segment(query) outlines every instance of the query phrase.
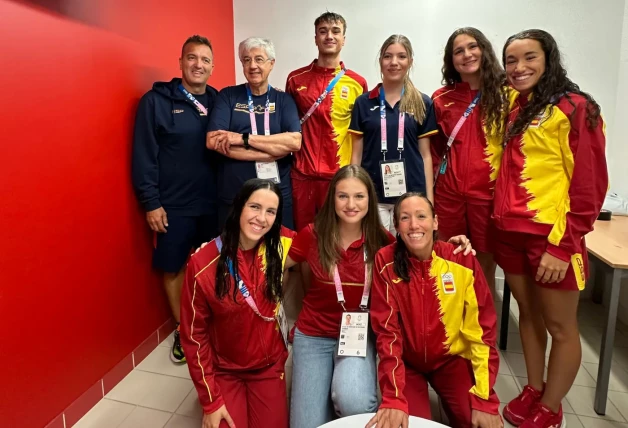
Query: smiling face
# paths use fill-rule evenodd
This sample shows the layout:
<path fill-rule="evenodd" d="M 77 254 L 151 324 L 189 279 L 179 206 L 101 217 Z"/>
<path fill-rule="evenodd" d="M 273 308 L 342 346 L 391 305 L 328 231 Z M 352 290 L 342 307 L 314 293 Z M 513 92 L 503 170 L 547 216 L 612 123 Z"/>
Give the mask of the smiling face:
<path fill-rule="evenodd" d="M 246 80 L 253 86 L 257 87 L 267 82 L 270 73 L 274 67 L 275 61 L 274 59 L 269 59 L 265 49 L 261 47 L 257 47 L 251 49 L 243 54 L 241 60 L 243 66 L 243 70 Z"/>
<path fill-rule="evenodd" d="M 453 50 L 452 61 L 455 69 L 464 81 L 466 76 L 472 76 L 480 74 L 480 69 L 482 57 L 482 51 L 478 43 L 474 37 L 466 34 L 461 34 L 455 38 L 453 45 Z"/>
<path fill-rule="evenodd" d="M 397 231 L 409 251 L 414 255 L 421 260 L 426 260 L 430 257 L 434 241 L 434 231 L 438 229 L 438 222 L 429 204 L 424 198 L 416 196 L 412 196 L 403 200 L 399 207 L 398 214 Z"/>
<path fill-rule="evenodd" d="M 399 43 L 394 43 L 386 48 L 380 59 L 380 65 L 383 79 L 389 82 L 398 82 L 403 80 L 412 64 L 412 60 L 409 55 L 405 47 Z"/>
<path fill-rule="evenodd" d="M 315 28 L 315 43 L 321 55 L 325 55 L 334 56 L 340 53 L 345 42 L 344 28 L 342 22 L 322 22 Z"/>
<path fill-rule="evenodd" d="M 182 73 L 182 80 L 190 86 L 195 87 L 206 85 L 207 81 L 211 75 L 214 67 L 213 60 L 213 55 L 209 46 L 203 44 L 189 43 L 184 47 L 182 56 L 179 60 L 180 66 Z"/>
<path fill-rule="evenodd" d="M 368 190 L 362 181 L 354 177 L 339 180 L 336 186 L 335 193 L 335 211 L 341 223 L 350 224 L 360 223 L 368 212 L 369 199 Z"/>
<path fill-rule="evenodd" d="M 272 191 L 268 189 L 259 189 L 252 193 L 243 208 L 240 217 L 240 245 L 244 248 L 249 249 L 255 247 L 261 238 L 270 230 L 276 219 L 279 202 L 278 196 Z"/>
<path fill-rule="evenodd" d="M 528 95 L 535 87 L 545 72 L 546 62 L 545 54 L 539 41 L 532 39 L 515 40 L 507 47 L 505 52 L 506 72 L 510 84 L 519 92 L 523 95 Z"/>

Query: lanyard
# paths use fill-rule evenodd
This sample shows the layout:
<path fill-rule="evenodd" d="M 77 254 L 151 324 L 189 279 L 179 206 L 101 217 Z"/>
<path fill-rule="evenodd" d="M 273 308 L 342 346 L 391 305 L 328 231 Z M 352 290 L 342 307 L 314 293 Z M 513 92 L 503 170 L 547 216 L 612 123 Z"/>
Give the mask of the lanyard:
<path fill-rule="evenodd" d="M 343 67 L 340 72 L 338 72 L 336 76 L 331 81 L 323 92 L 314 103 L 300 121 L 302 125 L 313 113 L 323 101 L 326 97 L 332 90 L 344 74 L 346 71 Z"/>
<path fill-rule="evenodd" d="M 234 270 L 232 261 L 228 259 L 227 262 L 229 271 L 236 283 L 239 290 L 245 301 L 254 312 L 265 321 L 271 322 L 276 319 L 273 317 L 267 317 L 261 314 L 255 302 L 248 289 L 242 280 L 239 276 Z M 222 246 L 222 242 L 220 236 L 215 239 L 216 246 L 219 252 L 221 252 Z"/>
<path fill-rule="evenodd" d="M 200 103 L 190 92 L 186 90 L 182 84 L 179 84 L 178 88 L 186 97 L 189 100 L 193 103 L 199 112 L 202 116 L 207 116 L 207 108 Z"/>
<path fill-rule="evenodd" d="M 248 107 L 250 116 L 251 128 L 251 135 L 258 135 L 253 102 L 252 98 L 252 94 L 248 84 L 245 85 L 246 89 L 248 98 Z M 264 117 L 264 135 L 270 135 L 269 116 L 270 111 L 269 94 L 271 89 L 272 89 L 271 85 L 268 85 L 267 95 L 265 104 Z"/>
<path fill-rule="evenodd" d="M 476 106 L 480 98 L 480 91 L 478 93 L 469 105 L 457 123 L 452 132 L 447 142 L 447 152 L 453 144 L 455 138 L 463 125 Z"/>
<path fill-rule="evenodd" d="M 364 275 L 364 287 L 360 307 L 362 310 L 366 310 L 368 303 L 370 292 L 371 282 L 368 273 L 368 267 L 366 264 L 367 258 L 366 249 L 364 249 L 365 272 Z M 334 265 L 334 281 L 337 297 L 338 302 L 342 305 L 343 309 L 346 311 L 344 304 L 345 302 L 344 295 L 337 265 Z"/>
<path fill-rule="evenodd" d="M 386 113 L 386 106 L 385 95 L 383 86 L 380 86 L 379 94 L 380 106 L 381 141 L 381 151 L 383 155 L 383 159 L 386 160 L 387 144 L 387 136 Z M 399 153 L 399 159 L 401 159 L 404 146 L 405 112 L 399 112 L 398 135 L 398 142 L 397 146 Z M 401 96 L 403 97 L 405 88 L 403 88 Z"/>

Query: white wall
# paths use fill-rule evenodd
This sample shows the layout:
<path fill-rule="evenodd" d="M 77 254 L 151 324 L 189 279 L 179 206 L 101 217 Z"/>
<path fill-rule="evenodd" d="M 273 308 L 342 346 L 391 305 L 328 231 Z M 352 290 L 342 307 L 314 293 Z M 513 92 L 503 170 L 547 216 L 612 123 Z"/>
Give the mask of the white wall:
<path fill-rule="evenodd" d="M 317 55 L 314 39 L 313 20 L 327 10 L 339 13 L 347 19 L 347 41 L 341 56 L 347 66 L 366 77 L 370 88 L 380 82 L 376 54 L 384 40 L 393 33 L 400 33 L 409 37 L 415 49 L 415 68 L 412 78 L 419 89 L 429 95 L 440 86 L 443 48 L 453 29 L 464 26 L 474 26 L 483 31 L 492 42 L 500 59 L 504 41 L 515 32 L 530 28 L 540 28 L 548 31 L 558 40 L 570 77 L 584 90 L 591 93 L 601 105 L 607 125 L 607 153 L 612 189 L 628 198 L 628 68 L 628 1 L 622 0 L 593 1 L 589 0 L 485 0 L 481 2 L 458 0 L 350 0 L 330 2 L 295 0 L 234 0 L 234 32 L 236 44 L 236 82 L 245 82 L 237 55 L 237 43 L 249 36 L 269 37 L 276 45 L 277 61 L 269 82 L 274 86 L 283 88 L 288 73 L 311 62 Z M 624 322 L 628 323 L 628 283 L 623 286 L 621 301 Z"/>
<path fill-rule="evenodd" d="M 234 0 L 234 20 L 236 44 L 248 36 L 268 37 L 275 43 L 277 59 L 270 81 L 274 86 L 283 87 L 288 73 L 311 62 L 317 55 L 314 39 L 314 19 L 327 10 L 338 12 L 347 19 L 347 40 L 342 56 L 347 66 L 366 77 L 370 88 L 379 82 L 379 71 L 376 58 L 379 47 L 388 36 L 399 32 L 409 37 L 415 49 L 415 67 L 413 78 L 417 87 L 429 95 L 440 86 L 443 48 L 453 29 L 464 26 L 474 26 L 483 31 L 492 42 L 500 58 L 503 45 L 508 36 L 527 28 L 542 28 L 552 33 L 559 43 L 572 79 L 586 91 L 592 93 L 601 105 L 610 129 L 614 123 L 619 66 L 619 58 L 625 0 L 608 0 L 597 2 L 589 0 L 485 0 L 479 3 L 460 0 L 390 0 L 386 2 L 375 0 L 349 0 L 332 2 L 283 0 Z M 244 80 L 236 52 L 236 81 L 241 84 Z"/>
<path fill-rule="evenodd" d="M 611 189 L 619 193 L 628 199 L 628 172 L 626 166 L 628 159 L 628 106 L 627 102 L 628 98 L 628 2 L 627 0 L 624 11 L 624 17 L 620 59 L 616 109 L 615 118 L 616 116 L 615 125 L 607 135 L 611 136 L 611 141 L 609 145 L 608 153 L 613 155 L 609 158 L 609 163 L 611 174 Z M 620 295 L 620 299 L 619 318 L 626 324 L 628 324 L 628 278 L 624 278 L 622 285 L 622 291 Z"/>

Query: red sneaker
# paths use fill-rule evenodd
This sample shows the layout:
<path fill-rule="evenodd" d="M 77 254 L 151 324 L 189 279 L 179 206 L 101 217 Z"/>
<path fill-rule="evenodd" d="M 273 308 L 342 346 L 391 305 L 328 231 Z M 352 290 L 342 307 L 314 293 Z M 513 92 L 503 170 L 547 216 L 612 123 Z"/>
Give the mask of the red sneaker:
<path fill-rule="evenodd" d="M 566 421 L 563 417 L 562 404 L 556 414 L 543 404 L 539 402 L 533 410 L 533 414 L 524 421 L 520 426 L 520 428 L 566 428 Z"/>
<path fill-rule="evenodd" d="M 535 406 L 540 400 L 543 392 L 537 390 L 529 385 L 526 385 L 518 396 L 507 404 L 503 410 L 503 416 L 508 422 L 516 427 L 520 426 L 527 418 L 531 416 Z"/>

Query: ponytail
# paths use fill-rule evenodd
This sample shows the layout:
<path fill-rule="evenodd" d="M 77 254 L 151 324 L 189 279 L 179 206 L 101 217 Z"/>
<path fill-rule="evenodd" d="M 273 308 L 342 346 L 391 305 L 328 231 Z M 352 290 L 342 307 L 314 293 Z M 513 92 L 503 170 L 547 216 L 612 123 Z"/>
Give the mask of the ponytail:
<path fill-rule="evenodd" d="M 404 78 L 404 94 L 401 100 L 400 107 L 400 112 L 404 112 L 413 116 L 417 123 L 423 124 L 426 116 L 426 107 L 421 93 L 414 85 L 408 75 Z"/>

